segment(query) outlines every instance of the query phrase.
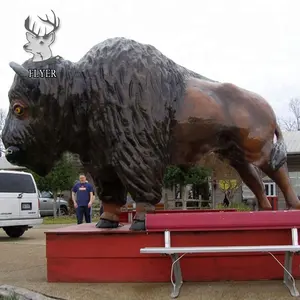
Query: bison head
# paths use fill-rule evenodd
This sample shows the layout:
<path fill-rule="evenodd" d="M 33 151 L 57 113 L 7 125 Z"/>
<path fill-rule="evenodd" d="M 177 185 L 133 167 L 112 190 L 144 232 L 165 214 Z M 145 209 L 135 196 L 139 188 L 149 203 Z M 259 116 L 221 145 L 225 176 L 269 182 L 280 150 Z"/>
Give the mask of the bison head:
<path fill-rule="evenodd" d="M 6 157 L 8 161 L 14 164 L 27 167 L 44 177 L 51 169 L 56 161 L 66 149 L 64 149 L 63 137 L 62 133 L 67 131 L 62 129 L 65 125 L 63 122 L 67 115 L 63 113 L 65 108 L 64 88 L 60 84 L 57 78 L 33 78 L 29 77 L 29 71 L 30 67 L 26 61 L 22 66 L 15 63 L 10 63 L 10 67 L 14 70 L 16 74 L 12 85 L 8 93 L 10 105 L 8 114 L 2 134 L 3 143 L 8 151 Z M 41 66 L 34 65 L 34 70 Z"/>

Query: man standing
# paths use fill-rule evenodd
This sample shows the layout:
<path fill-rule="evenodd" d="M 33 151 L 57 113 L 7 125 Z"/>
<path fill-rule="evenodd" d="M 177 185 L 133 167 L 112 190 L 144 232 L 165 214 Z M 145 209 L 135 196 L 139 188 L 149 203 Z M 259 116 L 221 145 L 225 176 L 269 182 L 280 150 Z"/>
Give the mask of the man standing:
<path fill-rule="evenodd" d="M 92 185 L 87 182 L 86 177 L 85 175 L 81 174 L 79 177 L 79 183 L 75 184 L 72 190 L 72 198 L 76 211 L 77 221 L 78 225 L 83 223 L 83 216 L 84 214 L 85 218 L 86 223 L 91 223 L 91 209 L 93 202 L 94 198 L 93 195 L 94 191 Z"/>

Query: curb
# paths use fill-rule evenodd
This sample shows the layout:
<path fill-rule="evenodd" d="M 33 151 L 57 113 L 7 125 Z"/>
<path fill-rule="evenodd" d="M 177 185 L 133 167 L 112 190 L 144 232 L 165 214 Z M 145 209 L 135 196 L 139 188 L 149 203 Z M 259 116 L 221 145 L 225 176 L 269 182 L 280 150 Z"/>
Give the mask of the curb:
<path fill-rule="evenodd" d="M 61 298 L 51 297 L 28 290 L 23 288 L 19 288 L 14 286 L 8 285 L 0 285 L 0 295 L 3 296 L 8 296 L 16 295 L 18 300 L 51 300 L 55 299 L 64 300 Z"/>

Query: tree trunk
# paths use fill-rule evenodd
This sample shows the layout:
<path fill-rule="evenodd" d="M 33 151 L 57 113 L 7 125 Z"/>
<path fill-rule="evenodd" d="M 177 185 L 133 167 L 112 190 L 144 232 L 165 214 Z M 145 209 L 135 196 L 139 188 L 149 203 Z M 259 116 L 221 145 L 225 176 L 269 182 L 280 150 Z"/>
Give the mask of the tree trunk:
<path fill-rule="evenodd" d="M 72 191 L 70 191 L 70 195 L 68 201 L 69 209 L 69 213 L 70 215 L 75 214 L 75 209 L 74 204 L 72 198 Z"/>
<path fill-rule="evenodd" d="M 53 192 L 53 199 L 54 197 L 53 206 L 53 213 L 55 219 L 57 216 L 57 209 L 56 205 L 57 201 L 57 192 Z"/>
<path fill-rule="evenodd" d="M 58 200 L 58 215 L 60 218 L 61 214 L 60 204 L 61 194 L 61 190 L 60 192 L 60 196 Z"/>
<path fill-rule="evenodd" d="M 162 191 L 164 205 L 164 209 L 167 210 L 168 210 L 169 206 L 168 199 L 167 189 L 163 188 Z"/>
<path fill-rule="evenodd" d="M 188 194 L 189 188 L 186 184 L 183 188 L 182 202 L 183 204 L 182 208 L 183 210 L 187 210 L 187 206 Z"/>
<path fill-rule="evenodd" d="M 215 170 L 212 171 L 211 180 L 210 178 L 211 182 L 211 195 L 212 209 L 216 209 L 216 195 L 217 183 L 217 179 Z M 216 185 L 216 190 L 215 188 Z"/>

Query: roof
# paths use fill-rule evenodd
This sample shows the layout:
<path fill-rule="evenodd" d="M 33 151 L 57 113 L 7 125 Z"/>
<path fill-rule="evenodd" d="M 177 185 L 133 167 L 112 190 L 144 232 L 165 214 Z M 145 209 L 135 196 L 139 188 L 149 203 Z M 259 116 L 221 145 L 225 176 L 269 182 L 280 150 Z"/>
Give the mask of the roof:
<path fill-rule="evenodd" d="M 288 154 L 300 154 L 300 131 L 290 131 L 288 132 L 283 132 L 283 135 L 286 146 L 287 146 L 287 150 Z"/>
<path fill-rule="evenodd" d="M 14 165 L 8 162 L 6 158 L 4 157 L 6 156 L 1 156 L 0 159 L 0 170 L 24 170 L 25 168 L 26 167 L 22 167 Z"/>

